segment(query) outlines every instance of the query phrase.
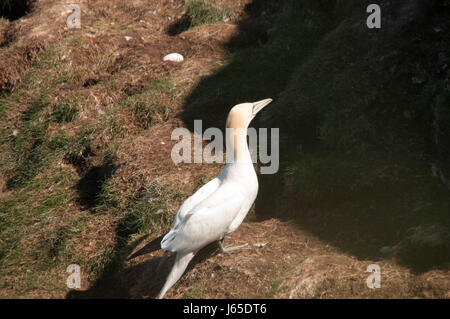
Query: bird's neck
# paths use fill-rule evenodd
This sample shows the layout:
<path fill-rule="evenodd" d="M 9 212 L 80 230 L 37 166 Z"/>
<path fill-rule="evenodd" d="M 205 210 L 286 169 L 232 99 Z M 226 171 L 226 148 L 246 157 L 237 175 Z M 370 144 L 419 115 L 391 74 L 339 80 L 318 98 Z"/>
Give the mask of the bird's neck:
<path fill-rule="evenodd" d="M 228 180 L 239 181 L 245 185 L 245 191 L 249 191 L 252 194 L 257 191 L 258 185 L 257 177 L 253 165 L 247 142 L 247 129 L 238 129 L 232 130 L 227 128 L 226 143 L 227 141 L 227 163 L 222 174 L 223 178 Z M 252 184 L 255 187 L 251 187 Z"/>
<path fill-rule="evenodd" d="M 247 164 L 252 163 L 250 154 L 247 143 L 247 128 L 227 128 L 227 148 L 232 148 L 227 150 L 227 162 L 234 164 L 243 164 L 243 163 Z"/>

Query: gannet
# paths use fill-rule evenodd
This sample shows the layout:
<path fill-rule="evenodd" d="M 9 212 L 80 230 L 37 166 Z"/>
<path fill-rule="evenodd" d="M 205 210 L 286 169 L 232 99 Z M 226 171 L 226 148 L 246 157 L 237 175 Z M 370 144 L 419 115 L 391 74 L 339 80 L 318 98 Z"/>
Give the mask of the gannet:
<path fill-rule="evenodd" d="M 242 222 L 256 199 L 258 188 L 258 182 L 247 143 L 247 127 L 259 111 L 273 101 L 269 98 L 253 103 L 245 103 L 234 106 L 229 112 L 226 124 L 227 130 L 227 145 L 232 145 L 233 161 L 228 161 L 221 174 L 200 188 L 181 205 L 175 217 L 172 229 L 166 234 L 157 238 L 127 259 L 129 260 L 143 254 L 160 249 L 176 253 L 175 262 L 158 296 L 161 300 L 166 293 L 181 277 L 189 263 L 200 249 L 217 240 L 222 251 L 227 252 L 242 248 L 247 245 L 223 248 L 221 242 L 226 235 L 236 230 Z"/>

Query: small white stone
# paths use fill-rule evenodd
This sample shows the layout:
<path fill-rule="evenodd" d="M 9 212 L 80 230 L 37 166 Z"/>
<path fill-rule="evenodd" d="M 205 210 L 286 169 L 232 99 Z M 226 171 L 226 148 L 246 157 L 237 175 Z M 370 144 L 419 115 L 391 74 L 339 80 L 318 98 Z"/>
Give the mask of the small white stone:
<path fill-rule="evenodd" d="M 163 61 L 180 62 L 184 61 L 184 57 L 181 54 L 177 53 L 171 53 L 167 55 L 163 58 Z"/>
<path fill-rule="evenodd" d="M 126 41 L 128 41 L 132 39 L 132 37 L 128 36 L 126 36 L 124 37 Z"/>
<path fill-rule="evenodd" d="M 13 136 L 16 137 L 18 136 L 19 132 L 19 130 L 15 129 L 14 129 L 12 133 Z"/>
<path fill-rule="evenodd" d="M 158 215 L 163 213 L 163 209 L 159 209 L 155 214 L 157 214 Z"/>

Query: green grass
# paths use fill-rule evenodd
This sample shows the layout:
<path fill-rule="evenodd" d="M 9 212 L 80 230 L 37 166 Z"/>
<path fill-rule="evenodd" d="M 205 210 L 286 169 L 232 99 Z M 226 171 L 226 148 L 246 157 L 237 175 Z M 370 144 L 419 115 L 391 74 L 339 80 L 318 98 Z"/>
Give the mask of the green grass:
<path fill-rule="evenodd" d="M 175 203 L 180 203 L 185 198 L 184 194 L 167 185 L 157 180 L 144 188 L 130 200 L 126 210 L 128 212 L 120 228 L 119 237 L 126 238 L 130 235 L 137 236 L 141 236 L 145 234 L 152 233 L 158 234 L 171 225 L 173 217 L 178 207 Z"/>
<path fill-rule="evenodd" d="M 188 0 L 184 6 L 185 13 L 189 18 L 191 27 L 214 23 L 222 21 L 231 15 L 231 10 L 223 7 L 217 6 L 214 1 L 194 0 Z"/>
<path fill-rule="evenodd" d="M 42 116 L 42 111 L 50 105 L 46 100 L 46 95 L 43 94 L 35 101 L 30 106 L 23 116 L 23 126 L 17 137 L 13 137 L 10 141 L 10 149 L 9 156 L 3 160 L 10 162 L 4 166 L 13 165 L 10 170 L 11 177 L 6 185 L 10 188 L 16 188 L 24 186 L 30 180 L 34 177 L 43 166 L 50 163 L 64 152 L 69 142 L 68 136 L 63 132 L 58 132 L 54 137 L 47 134 L 48 121 L 44 120 Z"/>
<path fill-rule="evenodd" d="M 52 114 L 57 123 L 67 123 L 73 121 L 83 107 L 83 103 L 81 97 L 70 97 L 55 106 Z"/>
<path fill-rule="evenodd" d="M 267 295 L 268 298 L 270 299 L 274 299 L 279 291 L 281 290 L 283 283 L 283 279 L 281 278 L 276 278 L 270 282 L 270 289 Z"/>
<path fill-rule="evenodd" d="M 7 180 L 6 187 L 7 194 L 0 198 L 0 286 L 4 296 L 23 297 L 38 291 L 45 291 L 51 295 L 65 293 L 65 267 L 72 263 L 80 263 L 86 269 L 92 262 L 91 257 L 83 255 L 83 251 L 76 251 L 81 234 L 95 218 L 89 211 L 81 212 L 73 209 L 78 197 L 76 188 L 77 178 L 71 168 L 60 165 L 67 161 L 82 166 L 81 173 L 91 167 L 88 156 L 92 155 L 90 148 L 93 139 L 106 130 L 102 125 L 111 125 L 111 120 L 89 125 L 78 134 L 73 136 L 64 130 L 58 129 L 58 125 L 75 120 L 78 112 L 82 110 L 85 102 L 82 96 L 75 95 L 67 97 L 58 104 L 53 103 L 59 85 L 72 79 L 65 74 L 59 59 L 59 49 L 51 48 L 41 52 L 22 82 L 15 92 L 0 97 L 0 108 L 2 129 L 0 136 L 0 175 Z M 98 251 L 112 249 L 105 246 Z M 15 137 L 12 133 L 14 129 L 18 132 Z M 68 210 L 73 214 L 65 215 Z"/>
<path fill-rule="evenodd" d="M 78 120 L 78 115 L 84 108 L 87 102 L 82 95 L 71 95 L 55 103 L 59 85 L 71 82 L 74 78 L 64 72 L 64 65 L 59 60 L 59 49 L 51 48 L 42 52 L 31 68 L 18 90 L 0 98 L 0 113 L 5 116 L 0 119 L 3 125 L 0 136 L 0 167 L 2 176 L 8 177 L 7 187 L 12 193 L 0 199 L 0 266 L 0 286 L 8 296 L 24 297 L 40 290 L 61 295 L 65 290 L 65 267 L 72 263 L 80 264 L 84 272 L 99 277 L 114 271 L 117 257 L 134 237 L 169 227 L 173 216 L 173 202 L 181 199 L 182 195 L 169 187 L 157 184 L 147 185 L 148 192 L 136 195 L 120 191 L 113 178 L 117 167 L 114 155 L 126 133 L 127 112 L 132 113 L 142 128 L 147 128 L 166 119 L 171 106 L 165 102 L 174 100 L 174 88 L 170 81 L 163 79 L 148 83 L 146 90 L 118 103 L 79 130 L 68 133 L 57 126 Z M 109 244 L 101 245 L 96 256 L 92 256 L 78 250 L 80 238 L 92 222 L 98 218 L 105 218 L 106 214 L 113 215 L 118 222 L 117 234 L 117 242 L 114 247 Z M 65 210 L 81 203 L 89 209 L 82 211 L 75 209 L 76 215 L 65 215 Z M 109 142 L 100 150 L 93 150 L 91 145 L 103 137 Z M 14 124 L 7 118 L 19 110 L 24 110 L 20 119 Z M 91 162 L 93 156 L 103 157 L 103 161 L 98 167 Z M 72 169 L 60 164 L 72 164 L 81 177 L 80 181 Z M 13 129 L 18 128 L 17 136 L 12 135 Z M 147 202 L 151 196 L 157 198 L 151 203 Z M 56 272 L 59 276 L 52 276 Z"/>
<path fill-rule="evenodd" d="M 203 288 L 202 288 L 204 284 L 201 280 L 200 282 L 195 283 L 193 287 L 190 288 L 184 293 L 182 298 L 185 299 L 202 299 L 203 297 Z"/>
<path fill-rule="evenodd" d="M 77 252 L 70 250 L 70 241 L 75 237 L 77 220 L 66 220 L 64 226 L 55 224 L 57 215 L 63 213 L 69 203 L 73 198 L 73 193 L 67 190 L 74 178 L 64 169 L 54 170 L 54 174 L 51 178 L 45 174 L 38 175 L 24 187 L 7 197 L 0 200 L 0 240 L 2 244 L 0 250 L 0 287 L 5 290 L 12 289 L 20 296 L 37 289 L 45 289 L 55 285 L 61 287 L 61 284 L 55 283 L 56 278 L 49 277 L 48 271 L 60 269 L 69 264 L 71 257 Z M 41 191 L 47 189 L 46 193 Z"/>
<path fill-rule="evenodd" d="M 172 84 L 168 80 L 164 79 L 151 82 L 149 88 L 140 93 L 130 96 L 121 102 L 122 107 L 131 110 L 134 117 L 137 122 L 144 130 L 156 124 L 161 123 L 167 120 L 170 112 L 174 89 Z"/>
<path fill-rule="evenodd" d="M 276 298 L 278 293 L 283 289 L 283 283 L 287 276 L 299 266 L 304 260 L 305 259 L 302 259 L 296 262 L 295 262 L 291 265 L 284 268 L 278 276 L 269 282 L 269 290 L 267 294 L 267 298 L 272 299 Z"/>

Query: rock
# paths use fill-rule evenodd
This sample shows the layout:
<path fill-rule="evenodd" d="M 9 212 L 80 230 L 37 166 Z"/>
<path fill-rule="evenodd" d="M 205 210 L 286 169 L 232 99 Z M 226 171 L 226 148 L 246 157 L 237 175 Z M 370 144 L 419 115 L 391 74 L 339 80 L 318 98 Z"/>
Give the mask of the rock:
<path fill-rule="evenodd" d="M 163 58 L 163 61 L 180 62 L 184 61 L 184 57 L 181 54 L 177 53 L 171 53 L 167 55 Z"/>
<path fill-rule="evenodd" d="M 390 253 L 391 251 L 391 247 L 387 246 L 385 246 L 380 249 L 380 253 L 383 253 L 381 254 L 386 255 Z"/>

